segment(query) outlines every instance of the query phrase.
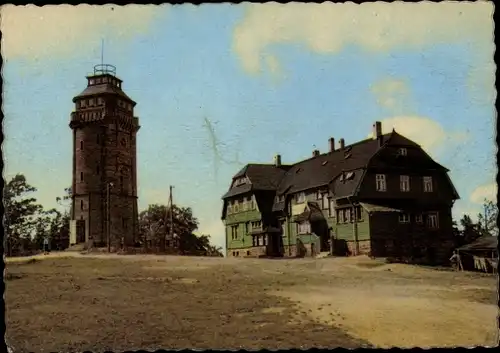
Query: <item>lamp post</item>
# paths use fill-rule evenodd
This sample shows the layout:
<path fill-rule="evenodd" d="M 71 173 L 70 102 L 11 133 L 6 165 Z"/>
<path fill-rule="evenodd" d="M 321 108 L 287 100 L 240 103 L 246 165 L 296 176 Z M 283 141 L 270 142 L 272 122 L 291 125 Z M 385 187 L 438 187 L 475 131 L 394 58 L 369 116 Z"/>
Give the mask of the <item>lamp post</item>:
<path fill-rule="evenodd" d="M 110 190 L 113 186 L 113 182 L 109 182 L 106 186 L 106 194 L 107 210 L 106 214 L 107 222 L 107 243 L 108 253 L 112 252 L 111 251 L 110 232 L 111 232 L 110 221 Z"/>

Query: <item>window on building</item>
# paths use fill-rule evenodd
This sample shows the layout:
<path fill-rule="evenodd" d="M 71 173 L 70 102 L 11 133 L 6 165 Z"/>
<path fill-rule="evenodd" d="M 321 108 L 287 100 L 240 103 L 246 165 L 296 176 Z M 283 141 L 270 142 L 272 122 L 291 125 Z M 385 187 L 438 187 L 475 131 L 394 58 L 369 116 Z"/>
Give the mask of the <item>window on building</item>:
<path fill-rule="evenodd" d="M 99 97 L 97 100 L 97 104 L 99 105 L 103 105 L 104 103 L 104 102 L 103 98 Z"/>
<path fill-rule="evenodd" d="M 90 79 L 89 83 L 90 85 L 94 85 L 95 84 L 95 80 L 94 79 Z"/>
<path fill-rule="evenodd" d="M 423 218 L 422 214 L 416 214 L 415 217 L 415 222 L 418 223 L 423 223 Z"/>
<path fill-rule="evenodd" d="M 90 99 L 89 100 L 89 106 L 94 106 L 95 104 L 95 100 L 96 99 L 92 98 Z"/>
<path fill-rule="evenodd" d="M 328 209 L 329 207 L 329 202 L 328 193 L 324 193 L 322 196 L 322 208 L 324 209 Z"/>
<path fill-rule="evenodd" d="M 310 223 L 306 221 L 307 222 L 302 222 L 297 224 L 298 230 L 298 234 L 307 234 L 311 233 L 311 230 Z"/>
<path fill-rule="evenodd" d="M 131 111 L 132 111 L 132 105 L 130 104 L 128 104 L 128 110 Z"/>
<path fill-rule="evenodd" d="M 82 171 L 80 174 L 80 179 L 83 183 L 84 179 L 84 175 Z"/>
<path fill-rule="evenodd" d="M 424 192 L 432 192 L 433 190 L 433 186 L 432 177 L 428 176 L 424 176 L 423 178 L 423 182 Z"/>
<path fill-rule="evenodd" d="M 362 211 L 361 206 L 355 206 L 354 211 L 355 209 L 355 216 L 357 221 L 362 221 Z"/>
<path fill-rule="evenodd" d="M 227 209 L 227 214 L 231 214 L 232 212 L 232 208 L 231 204 L 228 204 Z"/>
<path fill-rule="evenodd" d="M 250 256 L 250 251 L 248 251 L 246 252 L 247 256 Z"/>
<path fill-rule="evenodd" d="M 399 223 L 409 223 L 410 221 L 410 219 L 409 214 L 405 213 L 400 213 L 399 216 Z"/>
<path fill-rule="evenodd" d="M 351 208 L 347 208 L 344 210 L 345 214 L 345 219 L 344 217 L 345 223 L 353 222 L 352 221 L 352 219 Z"/>
<path fill-rule="evenodd" d="M 439 227 L 438 220 L 438 215 L 435 213 L 430 213 L 432 214 L 428 214 L 427 219 L 427 225 L 429 228 L 433 228 L 435 229 Z"/>
<path fill-rule="evenodd" d="M 299 193 L 297 195 L 297 203 L 301 203 L 305 202 L 305 193 L 303 192 Z"/>
<path fill-rule="evenodd" d="M 322 198 L 322 194 L 321 191 L 317 191 L 316 195 L 316 199 L 319 200 L 323 199 Z"/>
<path fill-rule="evenodd" d="M 238 213 L 240 209 L 239 202 L 240 201 L 236 200 L 234 202 L 234 206 L 233 206 L 235 214 L 236 213 Z"/>
<path fill-rule="evenodd" d="M 385 192 L 387 190 L 386 185 L 386 175 L 384 174 L 377 174 L 376 177 L 376 190 L 381 192 Z"/>
<path fill-rule="evenodd" d="M 330 199 L 329 214 L 330 217 L 334 217 L 335 215 L 335 204 L 334 199 Z"/>
<path fill-rule="evenodd" d="M 239 251 L 236 251 L 236 256 L 239 256 Z"/>
<path fill-rule="evenodd" d="M 255 222 L 251 222 L 251 229 L 254 230 L 258 230 L 262 228 L 262 222 L 260 221 L 253 221 Z"/>
<path fill-rule="evenodd" d="M 337 224 L 343 223 L 343 210 L 336 210 L 336 214 Z"/>
<path fill-rule="evenodd" d="M 83 210 L 84 208 L 84 203 L 82 199 L 80 202 L 80 209 Z"/>
<path fill-rule="evenodd" d="M 84 142 L 82 139 L 80 142 L 80 150 L 83 150 L 84 148 Z"/>
<path fill-rule="evenodd" d="M 403 156 L 407 156 L 407 149 L 405 148 L 399 148 L 398 153 L 399 155 Z"/>
<path fill-rule="evenodd" d="M 80 102 L 79 100 L 80 106 L 81 108 L 82 106 L 82 108 L 86 106 L 86 100 L 81 100 Z"/>
<path fill-rule="evenodd" d="M 409 192 L 410 190 L 410 177 L 406 175 L 401 175 L 400 178 L 400 190 L 403 192 Z"/>
<path fill-rule="evenodd" d="M 250 203 L 251 203 L 251 209 L 254 210 L 256 209 L 256 204 L 255 197 L 252 195 Z"/>
<path fill-rule="evenodd" d="M 237 225 L 233 225 L 231 228 L 231 234 L 232 240 L 236 240 L 238 236 L 237 235 L 238 226 Z"/>
<path fill-rule="evenodd" d="M 246 222 L 245 225 L 245 232 L 246 234 L 250 233 L 250 222 Z"/>

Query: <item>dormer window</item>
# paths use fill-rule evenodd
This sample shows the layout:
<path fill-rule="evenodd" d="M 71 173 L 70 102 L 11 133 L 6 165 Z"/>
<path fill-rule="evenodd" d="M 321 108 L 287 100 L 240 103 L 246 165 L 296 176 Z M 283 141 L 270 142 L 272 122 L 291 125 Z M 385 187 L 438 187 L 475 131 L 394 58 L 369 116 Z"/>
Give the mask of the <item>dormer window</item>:
<path fill-rule="evenodd" d="M 407 149 L 405 148 L 399 148 L 398 151 L 398 155 L 403 156 L 407 156 Z"/>
<path fill-rule="evenodd" d="M 95 84 L 95 80 L 94 79 L 90 79 L 89 82 L 90 85 L 94 85 Z"/>

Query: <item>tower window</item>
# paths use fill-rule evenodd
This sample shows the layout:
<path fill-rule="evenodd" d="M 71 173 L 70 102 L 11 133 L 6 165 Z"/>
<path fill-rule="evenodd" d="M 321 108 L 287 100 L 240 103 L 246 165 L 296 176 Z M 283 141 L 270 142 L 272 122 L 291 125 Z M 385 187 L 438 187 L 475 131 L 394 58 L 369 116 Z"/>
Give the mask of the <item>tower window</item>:
<path fill-rule="evenodd" d="M 83 210 L 84 208 L 84 204 L 82 199 L 80 202 L 80 209 Z"/>
<path fill-rule="evenodd" d="M 100 97 L 97 99 L 98 105 L 103 105 L 104 103 L 104 102 L 103 98 Z"/>
<path fill-rule="evenodd" d="M 82 108 L 86 106 L 86 100 L 81 100 L 80 102 L 79 100 L 80 106 L 81 108 L 82 106 Z"/>
<path fill-rule="evenodd" d="M 80 180 L 83 181 L 84 179 L 84 175 L 82 171 L 80 174 Z"/>
<path fill-rule="evenodd" d="M 90 79 L 89 83 L 90 85 L 94 85 L 95 81 L 94 79 Z"/>
<path fill-rule="evenodd" d="M 103 77 L 103 83 L 107 83 L 108 82 L 108 78 L 107 77 Z"/>
<path fill-rule="evenodd" d="M 89 105 L 92 106 L 94 106 L 95 102 L 95 99 L 93 98 L 92 97 L 89 101 Z"/>
<path fill-rule="evenodd" d="M 101 78 L 97 78 L 96 80 L 96 84 L 100 84 L 101 82 Z"/>
<path fill-rule="evenodd" d="M 84 142 L 82 141 L 80 141 L 80 149 L 83 150 L 84 148 Z"/>

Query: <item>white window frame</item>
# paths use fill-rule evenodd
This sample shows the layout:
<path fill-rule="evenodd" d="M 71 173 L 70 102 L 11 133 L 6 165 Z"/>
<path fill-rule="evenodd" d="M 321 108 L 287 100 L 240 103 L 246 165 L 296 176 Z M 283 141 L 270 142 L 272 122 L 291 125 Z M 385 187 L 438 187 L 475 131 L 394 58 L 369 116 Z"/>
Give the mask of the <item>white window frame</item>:
<path fill-rule="evenodd" d="M 423 215 L 421 214 L 416 214 L 415 217 L 415 222 L 419 224 L 423 223 Z"/>
<path fill-rule="evenodd" d="M 407 156 L 407 149 L 405 148 L 399 148 L 398 153 L 399 155 L 403 156 Z"/>
<path fill-rule="evenodd" d="M 329 209 L 329 202 L 328 193 L 324 193 L 322 196 L 322 208 L 326 210 L 327 209 Z"/>
<path fill-rule="evenodd" d="M 345 210 L 344 208 L 345 215 L 344 217 L 345 223 L 349 223 L 352 222 L 352 213 L 350 208 L 346 208 Z"/>
<path fill-rule="evenodd" d="M 232 225 L 231 228 L 231 234 L 232 240 L 237 240 L 238 236 L 237 229 L 238 231 L 238 225 Z"/>
<path fill-rule="evenodd" d="M 403 192 L 409 192 L 410 190 L 410 177 L 407 175 L 400 175 L 400 191 Z"/>
<path fill-rule="evenodd" d="M 310 234 L 311 230 L 311 226 L 309 222 L 305 221 L 297 224 L 298 228 L 298 234 Z"/>
<path fill-rule="evenodd" d="M 331 198 L 329 200 L 329 216 L 331 217 L 335 217 L 335 207 L 334 200 L 335 199 Z"/>
<path fill-rule="evenodd" d="M 234 213 L 238 213 L 239 211 L 239 201 L 237 200 L 235 200 L 233 205 L 234 211 Z"/>
<path fill-rule="evenodd" d="M 304 203 L 306 200 L 305 192 L 301 192 L 297 194 L 297 203 Z"/>
<path fill-rule="evenodd" d="M 424 192 L 433 192 L 433 183 L 432 176 L 424 176 L 423 179 L 423 186 Z"/>
<path fill-rule="evenodd" d="M 242 206 L 243 211 L 248 211 L 248 206 L 249 206 L 247 201 L 245 197 L 243 200 L 243 208 Z"/>
<path fill-rule="evenodd" d="M 399 223 L 404 224 L 410 223 L 410 215 L 407 213 L 400 213 L 398 218 L 399 222 Z"/>
<path fill-rule="evenodd" d="M 337 223 L 339 224 L 346 223 L 344 222 L 345 218 L 344 210 L 342 209 L 338 209 L 337 212 Z"/>
<path fill-rule="evenodd" d="M 230 214 L 232 214 L 232 208 L 231 204 L 228 204 L 227 208 L 227 212 L 228 216 Z"/>
<path fill-rule="evenodd" d="M 386 175 L 384 174 L 376 174 L 376 190 L 380 192 L 386 192 L 387 190 L 386 179 Z"/>
<path fill-rule="evenodd" d="M 427 216 L 427 224 L 428 228 L 434 229 L 438 229 L 439 227 L 439 220 L 438 213 L 429 213 Z"/>

